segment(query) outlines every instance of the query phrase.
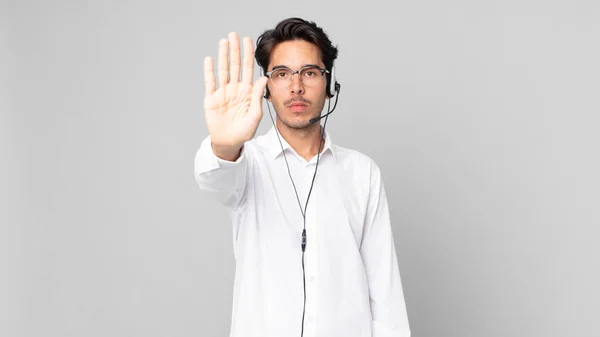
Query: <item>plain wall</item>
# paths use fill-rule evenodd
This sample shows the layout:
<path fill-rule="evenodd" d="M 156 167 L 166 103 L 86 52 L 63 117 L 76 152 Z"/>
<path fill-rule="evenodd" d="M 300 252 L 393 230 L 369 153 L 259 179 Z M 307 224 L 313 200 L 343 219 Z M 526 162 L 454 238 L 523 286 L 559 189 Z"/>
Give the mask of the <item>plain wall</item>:
<path fill-rule="evenodd" d="M 339 104 L 326 125 L 336 143 L 366 153 L 381 166 L 391 209 L 394 234 L 412 332 L 414 337 L 526 337 L 600 336 L 600 296 L 596 286 L 600 283 L 600 191 L 600 100 L 600 4 L 596 1 L 371 1 L 361 4 L 338 1 L 301 2 L 103 1 L 3 1 L 0 9 L 1 209 L 0 222 L 0 336 L 41 336 L 225 336 L 229 334 L 234 266 L 230 223 L 224 208 L 200 192 L 194 181 L 193 156 L 207 133 L 203 112 L 203 57 L 217 55 L 217 41 L 232 30 L 255 38 L 287 16 L 300 16 L 321 24 L 341 51 L 335 68 L 342 87 Z M 272 124 L 266 109 L 258 133 L 263 134 Z"/>

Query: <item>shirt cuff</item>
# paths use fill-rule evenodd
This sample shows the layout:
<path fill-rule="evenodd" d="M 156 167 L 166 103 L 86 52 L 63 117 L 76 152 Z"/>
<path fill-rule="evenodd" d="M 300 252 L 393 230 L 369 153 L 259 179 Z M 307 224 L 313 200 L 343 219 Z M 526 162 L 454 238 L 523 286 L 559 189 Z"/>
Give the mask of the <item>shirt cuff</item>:
<path fill-rule="evenodd" d="M 245 160 L 245 144 L 242 146 L 240 156 L 234 161 L 230 161 L 222 159 L 216 156 L 213 151 L 211 144 L 211 137 L 209 134 L 203 141 L 198 152 L 196 160 L 197 167 L 199 172 L 207 172 L 215 169 L 227 167 L 231 167 L 239 165 Z"/>

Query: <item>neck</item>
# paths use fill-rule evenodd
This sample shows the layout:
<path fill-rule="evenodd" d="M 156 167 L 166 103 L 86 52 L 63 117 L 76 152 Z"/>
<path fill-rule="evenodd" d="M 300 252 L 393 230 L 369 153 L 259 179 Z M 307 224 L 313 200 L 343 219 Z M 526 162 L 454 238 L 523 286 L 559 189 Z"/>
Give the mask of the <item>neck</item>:
<path fill-rule="evenodd" d="M 325 138 L 321 144 L 321 127 L 320 123 L 316 123 L 308 128 L 298 129 L 291 128 L 277 120 L 277 128 L 280 134 L 293 149 L 297 153 L 307 161 L 317 155 L 320 147 L 324 147 Z"/>

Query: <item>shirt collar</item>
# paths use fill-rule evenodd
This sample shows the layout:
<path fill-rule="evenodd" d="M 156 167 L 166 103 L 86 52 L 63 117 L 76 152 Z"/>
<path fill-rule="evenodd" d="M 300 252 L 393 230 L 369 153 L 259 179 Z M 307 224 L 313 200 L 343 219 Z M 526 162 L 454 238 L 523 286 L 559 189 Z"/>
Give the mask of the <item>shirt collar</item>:
<path fill-rule="evenodd" d="M 289 144 L 282 136 L 277 134 L 276 129 L 273 125 L 266 135 L 266 143 L 265 145 L 267 149 L 271 159 L 277 158 L 282 152 L 282 146 L 284 151 L 288 149 L 293 150 Z M 325 130 L 324 138 L 325 142 L 321 157 L 326 153 L 330 152 L 335 162 L 335 153 L 333 149 L 331 137 L 328 131 Z"/>

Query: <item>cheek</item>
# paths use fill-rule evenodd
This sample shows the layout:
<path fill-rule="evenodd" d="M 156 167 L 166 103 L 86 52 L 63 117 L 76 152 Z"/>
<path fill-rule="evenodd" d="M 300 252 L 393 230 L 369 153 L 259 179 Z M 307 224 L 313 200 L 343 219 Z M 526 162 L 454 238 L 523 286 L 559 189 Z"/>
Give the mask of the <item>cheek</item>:
<path fill-rule="evenodd" d="M 279 110 L 283 105 L 283 99 L 282 99 L 276 94 L 271 93 L 270 99 L 269 99 L 271 103 L 273 106 L 274 107 Z"/>
<path fill-rule="evenodd" d="M 286 91 L 281 89 L 282 88 L 270 88 L 269 90 L 270 96 L 269 94 L 269 99 L 273 101 L 271 102 L 276 102 L 281 100 L 281 97 L 286 94 Z"/>
<path fill-rule="evenodd" d="M 319 88 L 320 97 L 322 97 L 326 98 L 327 96 L 327 86 L 325 81 Z"/>
<path fill-rule="evenodd" d="M 323 88 L 314 95 L 319 98 L 317 99 L 320 101 L 326 101 L 327 97 L 328 99 L 327 93 L 325 88 Z"/>

